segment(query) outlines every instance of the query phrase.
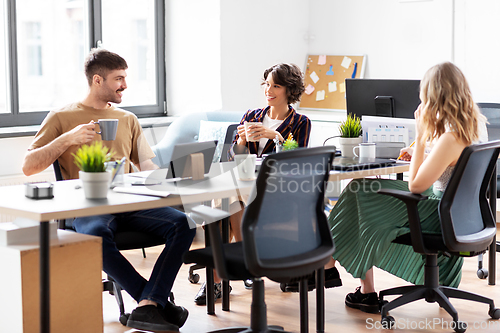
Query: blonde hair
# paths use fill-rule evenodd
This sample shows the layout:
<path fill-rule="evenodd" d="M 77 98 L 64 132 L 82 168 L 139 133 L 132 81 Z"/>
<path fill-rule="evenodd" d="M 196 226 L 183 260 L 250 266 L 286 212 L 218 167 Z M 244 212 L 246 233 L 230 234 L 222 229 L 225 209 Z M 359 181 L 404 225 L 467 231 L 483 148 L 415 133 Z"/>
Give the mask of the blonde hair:
<path fill-rule="evenodd" d="M 424 126 L 424 137 L 431 141 L 438 138 L 448 130 L 452 132 L 458 140 L 460 140 L 468 145 L 477 140 L 479 136 L 478 129 L 478 125 L 479 121 L 486 121 L 486 119 L 479 110 L 478 106 L 474 103 L 470 89 L 467 81 L 461 70 L 456 66 L 448 61 L 434 66 L 427 71 L 420 84 L 420 97 L 423 109 L 422 114 L 422 119 Z"/>

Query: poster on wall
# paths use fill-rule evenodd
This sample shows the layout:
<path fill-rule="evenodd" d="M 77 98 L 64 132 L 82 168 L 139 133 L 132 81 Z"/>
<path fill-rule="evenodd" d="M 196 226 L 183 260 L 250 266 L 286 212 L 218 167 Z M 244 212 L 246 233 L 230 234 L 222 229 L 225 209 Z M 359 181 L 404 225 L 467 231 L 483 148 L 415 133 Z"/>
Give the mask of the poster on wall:
<path fill-rule="evenodd" d="M 346 110 L 345 87 L 345 78 L 363 78 L 366 64 L 366 55 L 307 55 L 304 74 L 305 91 L 302 96 L 299 105 L 299 109 L 326 110 Z"/>

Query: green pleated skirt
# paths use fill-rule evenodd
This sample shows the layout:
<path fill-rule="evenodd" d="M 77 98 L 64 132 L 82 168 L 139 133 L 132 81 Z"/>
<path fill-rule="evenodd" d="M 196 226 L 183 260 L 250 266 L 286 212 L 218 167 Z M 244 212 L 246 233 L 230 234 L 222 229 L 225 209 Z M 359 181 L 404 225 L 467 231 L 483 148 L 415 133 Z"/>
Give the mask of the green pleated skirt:
<path fill-rule="evenodd" d="M 395 238 L 409 232 L 406 205 L 401 201 L 392 197 L 375 193 L 381 188 L 390 189 L 396 189 L 408 191 L 408 185 L 405 181 L 382 179 L 359 179 L 351 181 L 346 187 L 331 212 L 328 219 L 336 249 L 333 256 L 353 277 L 364 279 L 366 273 L 371 267 L 375 266 L 414 284 L 424 284 L 424 273 L 425 257 L 421 254 L 414 252 L 411 246 L 392 243 Z M 418 207 L 423 231 L 440 234 L 440 228 L 438 212 L 439 197 L 434 194 L 432 188 L 423 193 L 430 199 L 419 202 Z M 454 256 L 449 258 L 440 254 L 438 258 L 440 285 L 457 287 L 460 283 L 463 258 Z"/>

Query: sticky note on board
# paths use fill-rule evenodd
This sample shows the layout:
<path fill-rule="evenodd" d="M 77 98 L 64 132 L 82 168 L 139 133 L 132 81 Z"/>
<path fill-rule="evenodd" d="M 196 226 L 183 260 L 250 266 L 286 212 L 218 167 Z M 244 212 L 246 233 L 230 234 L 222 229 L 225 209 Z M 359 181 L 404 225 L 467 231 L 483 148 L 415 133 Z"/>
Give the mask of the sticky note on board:
<path fill-rule="evenodd" d="M 341 64 L 341 66 L 347 69 L 350 66 L 352 59 L 348 57 L 344 56 L 343 60 Z"/>
<path fill-rule="evenodd" d="M 329 92 L 333 92 L 337 91 L 337 82 L 335 81 L 331 82 L 329 82 L 328 85 L 328 90 Z"/>
<path fill-rule="evenodd" d="M 326 73 L 326 75 L 330 75 L 332 76 L 334 75 L 333 66 L 334 65 L 330 65 L 329 69 Z"/>
<path fill-rule="evenodd" d="M 305 88 L 305 92 L 307 95 L 311 95 L 312 93 L 315 89 L 315 87 L 310 84 Z"/>
<path fill-rule="evenodd" d="M 340 93 L 344 93 L 345 91 L 345 82 L 341 83 L 339 85 L 339 91 Z"/>
<path fill-rule="evenodd" d="M 316 101 L 320 101 L 325 99 L 325 91 L 323 90 L 319 91 L 317 91 L 316 97 Z"/>
<path fill-rule="evenodd" d="M 326 55 L 319 55 L 318 60 L 318 65 L 325 65 L 326 63 Z"/>
<path fill-rule="evenodd" d="M 319 79 L 318 75 L 313 71 L 310 75 L 310 78 L 314 81 L 312 82 L 317 83 Z"/>

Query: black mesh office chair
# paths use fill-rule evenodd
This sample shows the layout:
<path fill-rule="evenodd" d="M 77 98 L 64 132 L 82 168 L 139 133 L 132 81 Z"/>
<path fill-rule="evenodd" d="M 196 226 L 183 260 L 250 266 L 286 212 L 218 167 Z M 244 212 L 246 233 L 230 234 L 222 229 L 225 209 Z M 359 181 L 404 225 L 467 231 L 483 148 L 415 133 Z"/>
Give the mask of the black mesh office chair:
<path fill-rule="evenodd" d="M 316 270 L 322 270 L 333 254 L 334 246 L 324 211 L 324 191 L 335 152 L 335 147 L 319 147 L 307 149 L 302 149 L 270 155 L 262 163 L 251 198 L 252 200 L 245 210 L 242 222 L 242 242 L 222 244 L 218 223 L 208 224 L 211 247 L 187 252 L 184 257 L 184 263 L 199 263 L 207 267 L 215 267 L 220 277 L 226 280 L 240 280 L 253 279 L 252 300 L 250 327 L 224 329 L 216 332 L 282 332 L 282 328 L 267 325 L 264 285 L 263 276 L 277 282 L 290 282 L 299 281 L 301 313 L 301 332 L 308 332 L 307 289 L 307 278 Z M 317 274 L 317 298 L 318 332 L 324 331 L 324 274 Z"/>
<path fill-rule="evenodd" d="M 393 326 L 395 322 L 394 318 L 388 315 L 388 311 L 403 305 L 423 298 L 428 302 L 436 302 L 452 316 L 456 332 L 465 332 L 466 324 L 459 321 L 457 312 L 448 298 L 456 298 L 489 304 L 489 315 L 495 319 L 500 318 L 500 308 L 495 308 L 493 300 L 479 295 L 453 288 L 439 285 L 439 268 L 437 264 L 437 252 L 444 252 L 452 255 L 471 256 L 484 252 L 492 242 L 496 234 L 496 223 L 487 199 L 488 186 L 493 173 L 500 150 L 500 140 L 483 144 L 473 145 L 465 148 L 457 163 L 448 185 L 439 204 L 439 212 L 442 235 L 426 234 L 421 231 L 417 205 L 419 201 L 426 200 L 425 196 L 394 190 L 380 190 L 379 193 L 393 196 L 403 201 L 407 206 L 410 229 L 410 233 L 396 238 L 394 242 L 413 246 L 414 251 L 425 255 L 426 260 L 424 285 L 399 287 L 381 291 L 379 295 L 380 301 L 384 302 L 383 297 L 389 295 L 403 295 L 389 303 L 384 304 L 381 311 L 383 325 L 387 327 Z"/>
<path fill-rule="evenodd" d="M 163 238 L 143 232 L 120 231 L 115 234 L 115 240 L 117 247 L 120 251 L 125 250 L 138 249 L 142 249 L 144 259 L 146 257 L 145 248 L 166 244 Z M 125 326 L 128 319 L 129 313 L 125 313 L 124 302 L 121 293 L 122 288 L 108 275 L 106 280 L 103 280 L 103 292 L 108 292 L 115 297 L 119 307 L 120 313 L 119 321 Z M 66 219 L 64 220 L 59 220 L 58 225 L 59 229 L 75 231 L 72 225 L 72 219 Z M 60 181 L 64 180 L 61 171 L 58 160 L 53 163 L 53 168 L 55 173 L 56 181 Z M 172 292 L 169 298 L 173 303 L 174 299 Z"/>
<path fill-rule="evenodd" d="M 500 103 L 479 103 L 477 104 L 481 111 L 486 117 L 488 121 L 486 125 L 488 134 L 488 141 L 500 140 Z M 481 279 L 486 279 L 488 276 L 488 270 L 483 267 L 483 257 L 481 254 L 478 258 L 478 265 L 477 276 Z M 496 172 L 497 178 L 497 198 L 500 198 L 500 161 L 497 161 L 497 168 Z M 500 253 L 500 242 L 497 242 L 496 247 L 496 251 Z"/>

